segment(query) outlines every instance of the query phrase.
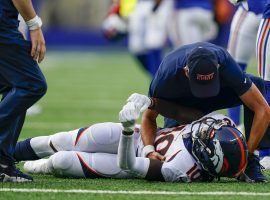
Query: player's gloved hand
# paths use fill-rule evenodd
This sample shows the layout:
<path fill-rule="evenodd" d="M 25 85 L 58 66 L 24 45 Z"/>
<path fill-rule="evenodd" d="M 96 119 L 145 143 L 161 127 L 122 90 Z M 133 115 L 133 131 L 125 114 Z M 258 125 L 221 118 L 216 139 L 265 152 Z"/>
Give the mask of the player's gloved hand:
<path fill-rule="evenodd" d="M 155 151 L 150 153 L 145 157 L 149 157 L 148 158 L 157 160 L 164 161 L 165 159 L 165 157 L 157 152 L 155 152 Z"/>
<path fill-rule="evenodd" d="M 124 129 L 124 133 L 125 132 L 128 134 L 132 134 L 134 130 L 135 122 L 139 117 L 140 115 L 140 113 L 133 102 L 129 102 L 125 105 L 124 105 L 122 109 L 119 113 L 119 120 L 121 123 Z"/>
<path fill-rule="evenodd" d="M 152 102 L 150 98 L 144 95 L 138 94 L 139 93 L 134 93 L 126 100 L 129 102 L 133 102 L 135 104 L 136 108 L 139 112 L 144 112 L 147 108 L 151 106 Z"/>

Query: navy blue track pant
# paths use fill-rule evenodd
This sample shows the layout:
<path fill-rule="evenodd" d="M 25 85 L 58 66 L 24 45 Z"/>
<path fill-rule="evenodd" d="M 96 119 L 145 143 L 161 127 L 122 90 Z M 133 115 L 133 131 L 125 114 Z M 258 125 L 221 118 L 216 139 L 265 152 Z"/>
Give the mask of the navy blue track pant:
<path fill-rule="evenodd" d="M 21 45 L 11 44 L 13 45 L 0 44 L 0 92 L 2 95 L 2 99 L 0 103 L 0 163 L 11 165 L 14 161 L 13 157 L 14 149 L 25 119 L 26 110 L 41 98 L 46 92 L 47 88 L 46 81 L 36 61 L 34 61 L 30 55 L 31 48 L 30 45 Z"/>

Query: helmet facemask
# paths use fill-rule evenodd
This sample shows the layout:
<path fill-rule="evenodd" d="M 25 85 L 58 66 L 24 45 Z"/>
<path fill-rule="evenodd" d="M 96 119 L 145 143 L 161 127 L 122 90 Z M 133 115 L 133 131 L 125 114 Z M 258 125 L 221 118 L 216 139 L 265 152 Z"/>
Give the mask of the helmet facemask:
<path fill-rule="evenodd" d="M 215 134 L 215 131 L 219 129 L 224 125 L 228 125 L 225 121 L 221 120 L 217 120 L 213 118 L 209 117 L 198 121 L 193 124 L 191 128 L 192 132 L 192 139 L 193 143 L 192 148 L 192 153 L 196 160 L 201 164 L 202 168 L 206 171 L 211 175 L 216 177 L 220 175 L 219 174 L 222 168 L 223 164 L 223 159 L 224 155 L 219 141 L 217 139 L 213 139 Z"/>

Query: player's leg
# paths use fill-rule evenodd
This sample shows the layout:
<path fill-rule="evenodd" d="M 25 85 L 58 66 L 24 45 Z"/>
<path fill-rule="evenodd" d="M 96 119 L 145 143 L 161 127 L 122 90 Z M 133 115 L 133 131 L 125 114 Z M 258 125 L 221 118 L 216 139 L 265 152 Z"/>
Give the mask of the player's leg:
<path fill-rule="evenodd" d="M 101 123 L 95 124 L 89 127 L 82 128 L 71 131 L 65 132 L 60 132 L 53 135 L 47 136 L 43 136 L 27 139 L 23 141 L 17 143 L 14 156 L 17 161 L 26 160 L 34 160 L 48 156 L 60 151 L 70 151 L 93 152 L 117 153 L 118 144 L 122 128 L 121 124 L 119 123 L 105 122 L 107 123 Z"/>
<path fill-rule="evenodd" d="M 173 7 L 172 1 L 168 0 L 163 0 L 155 11 L 151 10 L 146 20 L 147 25 L 145 31 L 144 41 L 148 54 L 148 68 L 151 75 L 154 76 L 161 62 L 162 58 L 162 50 L 166 43 L 167 37 L 167 27 L 168 21 L 171 11 Z"/>
<path fill-rule="evenodd" d="M 256 52 L 258 67 L 258 71 L 261 78 L 265 80 L 266 88 L 267 86 L 267 91 L 270 91 L 270 36 L 269 38 L 270 32 L 270 19 L 262 19 L 260 25 L 257 36 L 256 48 Z M 270 92 L 267 92 L 267 99 L 269 103 L 270 101 Z"/>
<path fill-rule="evenodd" d="M 146 22 L 147 14 L 151 9 L 152 4 L 153 6 L 153 1 L 138 1 L 134 11 L 133 12 L 129 17 L 128 32 L 128 48 L 130 52 L 143 67 L 147 72 L 148 70 L 148 57 L 144 42 L 144 33 L 146 26 Z"/>
<path fill-rule="evenodd" d="M 13 160 L 14 145 L 16 142 L 22 126 L 23 125 L 25 112 L 28 108 L 45 94 L 47 88 L 45 79 L 37 64 L 30 55 L 30 46 L 10 45 L 9 46 L 1 45 L 0 50 L 0 84 L 6 86 L 5 94 L 0 104 L 0 131 L 1 129 L 0 138 L 1 136 L 0 145 L 0 152 L 1 164 L 12 165 L 14 161 Z"/>
<path fill-rule="evenodd" d="M 43 159 L 35 161 L 29 161 L 25 163 L 24 168 L 27 172 L 31 173 L 40 174 L 53 174 L 59 176 L 79 178 L 108 178 L 106 177 L 115 178 L 132 178 L 132 176 L 121 170 L 117 165 L 117 154 L 99 153 L 88 153 L 72 151 L 59 151 L 47 159 Z"/>
<path fill-rule="evenodd" d="M 261 170 L 261 166 L 259 162 L 260 161 L 258 155 L 255 155 L 254 157 L 253 155 L 253 159 L 249 159 L 247 167 L 245 172 L 249 177 L 257 182 L 262 182 L 267 181 L 267 178 L 262 174 Z M 254 112 L 250 110 L 247 106 L 244 106 L 244 116 L 245 134 L 248 141 L 249 137 L 253 120 L 254 114 Z M 270 149 L 270 133 L 269 128 L 268 128 L 257 149 L 257 150 L 261 150 Z M 265 86 L 264 82 L 261 78 L 252 76 L 251 79 L 252 81 L 257 87 L 264 96 L 265 96 Z"/>
<path fill-rule="evenodd" d="M 248 63 L 251 57 L 255 52 L 256 37 L 259 24 L 260 20 L 260 16 L 255 15 L 255 13 L 246 11 L 241 5 L 236 12 L 233 19 L 231 26 L 229 42 L 228 46 L 228 50 L 232 56 L 242 69 L 245 70 Z M 236 125 L 240 125 L 240 111 L 241 105 L 233 108 L 228 109 L 228 114 L 230 118 L 232 118 Z"/>
<path fill-rule="evenodd" d="M 265 80 L 266 90 L 266 98 L 269 105 L 270 103 L 270 36 L 270 19 L 268 18 L 264 19 L 264 17 L 261 21 L 257 36 L 256 51 L 257 60 L 258 66 L 259 76 Z M 268 147 L 260 151 L 260 155 L 262 159 L 261 162 L 263 163 L 261 163 L 266 169 L 270 169 L 270 158 L 269 160 L 270 154 L 270 147 Z M 266 134 L 270 136 L 270 130 L 268 130 Z"/>
<path fill-rule="evenodd" d="M 232 56 L 236 61 L 239 65 L 241 62 L 241 67 L 244 71 L 246 69 L 247 61 L 246 59 L 244 62 L 239 61 L 237 56 L 239 51 L 237 51 L 237 48 L 241 48 L 241 46 L 237 43 L 240 43 L 241 40 L 239 40 L 241 27 L 243 26 L 243 23 L 241 22 L 245 21 L 248 11 L 247 11 L 242 7 L 240 6 L 237 10 L 234 16 L 231 24 L 230 35 L 228 45 L 228 50 Z M 236 124 L 238 127 L 240 124 L 240 116 L 241 106 L 235 106 L 237 107 L 229 108 L 228 111 L 228 115 Z"/>
<path fill-rule="evenodd" d="M 257 36 L 256 47 L 256 53 L 258 68 L 258 72 L 261 78 L 264 80 L 266 88 L 266 99 L 269 104 L 270 102 L 270 51 L 270 24 L 270 19 L 263 19 L 265 18 L 261 19 L 261 20 Z"/>
<path fill-rule="evenodd" d="M 177 37 L 176 39 L 172 38 L 175 47 L 178 47 L 180 45 L 190 44 L 195 42 L 199 42 L 206 41 L 211 39 L 215 36 L 217 32 L 215 22 L 214 24 L 213 16 L 212 12 L 204 9 L 196 8 L 190 8 L 188 9 L 180 9 L 176 10 L 175 18 L 176 22 L 175 29 L 176 34 L 172 34 L 171 36 L 173 37 Z"/>

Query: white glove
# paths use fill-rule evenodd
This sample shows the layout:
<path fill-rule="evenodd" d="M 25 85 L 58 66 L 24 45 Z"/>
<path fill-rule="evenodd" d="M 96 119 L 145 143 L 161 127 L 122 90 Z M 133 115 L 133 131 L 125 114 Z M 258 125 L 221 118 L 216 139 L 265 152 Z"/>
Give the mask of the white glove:
<path fill-rule="evenodd" d="M 140 114 L 140 111 L 138 110 L 133 102 L 128 102 L 122 109 L 119 113 L 119 120 L 122 124 L 125 132 L 132 132 L 132 134 L 134 129 L 135 123 L 135 121 L 139 118 Z"/>
<path fill-rule="evenodd" d="M 145 111 L 151 104 L 151 99 L 148 97 L 147 96 L 136 93 L 134 93 L 128 98 L 127 102 L 133 102 L 135 104 L 136 108 L 137 109 L 141 112 Z"/>

